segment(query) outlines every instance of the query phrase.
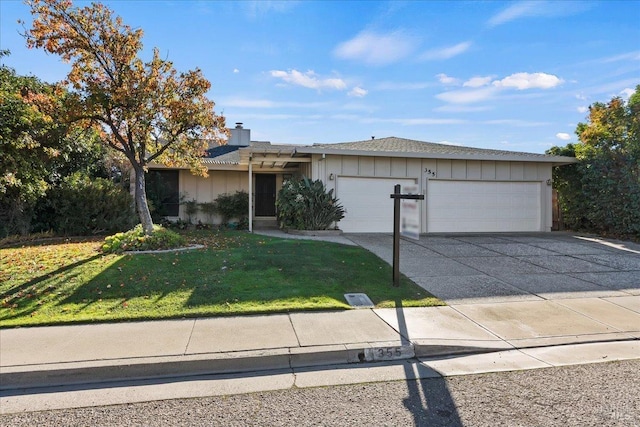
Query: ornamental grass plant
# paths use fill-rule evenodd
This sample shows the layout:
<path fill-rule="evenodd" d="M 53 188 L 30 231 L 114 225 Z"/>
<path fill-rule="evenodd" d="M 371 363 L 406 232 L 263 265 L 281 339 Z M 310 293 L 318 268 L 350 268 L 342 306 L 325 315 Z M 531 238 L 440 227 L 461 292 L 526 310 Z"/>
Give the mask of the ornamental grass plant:
<path fill-rule="evenodd" d="M 337 198 L 333 197 L 333 189 L 328 191 L 321 180 L 312 181 L 305 177 L 297 180 L 293 179 L 284 182 L 278 194 L 276 205 L 278 213 L 278 218 L 281 228 L 288 228 L 300 230 L 326 230 L 333 226 L 344 217 L 344 210 Z"/>

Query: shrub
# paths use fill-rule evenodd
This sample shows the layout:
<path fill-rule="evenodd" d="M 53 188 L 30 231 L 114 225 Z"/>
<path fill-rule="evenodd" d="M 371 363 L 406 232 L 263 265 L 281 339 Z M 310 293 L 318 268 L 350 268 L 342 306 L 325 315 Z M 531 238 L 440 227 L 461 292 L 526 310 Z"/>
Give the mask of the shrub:
<path fill-rule="evenodd" d="M 233 194 L 220 194 L 215 200 L 216 211 L 222 218 L 222 222 L 224 225 L 228 225 L 231 219 L 238 219 L 238 228 L 248 227 L 248 193 L 244 191 L 238 191 Z"/>
<path fill-rule="evenodd" d="M 597 102 L 589 106 L 589 116 L 586 123 L 579 123 L 576 130 L 580 142 L 562 147 L 554 147 L 547 151 L 549 154 L 575 156 L 578 162 L 574 164 L 557 168 L 554 172 L 554 184 L 558 192 L 565 226 L 574 230 L 583 230 L 616 237 L 640 239 L 640 121 L 640 84 L 627 102 L 617 97 L 605 104 Z"/>
<path fill-rule="evenodd" d="M 197 214 L 199 207 L 198 202 L 194 199 L 190 200 L 184 201 L 182 203 L 185 207 L 185 212 L 187 215 L 188 219 L 188 223 L 191 224 L 193 223 L 193 217 Z"/>
<path fill-rule="evenodd" d="M 200 211 L 206 215 L 209 221 L 209 223 L 213 223 L 213 215 L 217 212 L 217 208 L 215 202 L 207 202 L 203 203 L 199 204 Z"/>
<path fill-rule="evenodd" d="M 333 196 L 333 189 L 328 191 L 321 180 L 310 181 L 305 176 L 302 180 L 287 180 L 279 192 L 276 204 L 278 211 L 278 217 L 281 227 L 305 230 L 326 230 L 334 223 L 344 218 L 344 209 Z"/>
<path fill-rule="evenodd" d="M 180 248 L 185 245 L 185 238 L 173 231 L 164 228 L 158 225 L 154 225 L 154 232 L 149 236 L 144 233 L 142 226 L 139 224 L 134 228 L 126 232 L 123 232 L 107 237 L 102 247 L 103 253 L 120 253 L 124 251 L 161 250 Z"/>
<path fill-rule="evenodd" d="M 132 197 L 126 190 L 109 180 L 100 178 L 91 178 L 77 173 L 65 179 L 60 185 L 49 192 L 40 211 L 41 215 L 40 221 L 42 225 L 46 224 L 57 233 L 68 235 L 81 235 L 104 234 L 129 229 L 135 222 Z"/>

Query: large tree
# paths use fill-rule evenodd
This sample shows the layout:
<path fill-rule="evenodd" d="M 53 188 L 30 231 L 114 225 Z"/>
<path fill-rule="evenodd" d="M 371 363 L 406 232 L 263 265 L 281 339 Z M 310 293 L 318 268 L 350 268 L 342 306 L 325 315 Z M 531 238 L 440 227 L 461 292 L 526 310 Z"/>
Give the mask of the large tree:
<path fill-rule="evenodd" d="M 606 234 L 640 237 L 640 84 L 627 102 L 616 96 L 607 103 L 597 102 L 590 106 L 587 122 L 578 124 L 576 133 L 580 142 L 562 147 L 555 147 L 549 150 L 550 154 L 573 155 L 580 161 L 576 164 L 559 168 L 555 172 L 554 181 L 559 194 L 565 220 L 568 226 L 575 229 L 584 229 Z"/>
<path fill-rule="evenodd" d="M 80 171 L 92 176 L 106 173 L 101 166 L 105 154 L 102 146 L 96 143 L 96 133 L 78 126 L 68 126 L 61 122 L 57 116 L 63 109 L 62 105 L 68 93 L 64 91 L 56 91 L 54 87 L 32 76 L 21 76 L 4 63 L 8 55 L 8 51 L 0 51 L 0 104 L 0 236 L 8 234 L 25 234 L 30 231 L 33 209 L 36 203 L 51 187 L 56 185 L 65 176 L 73 172 Z M 50 114 L 43 111 L 48 110 Z"/>
<path fill-rule="evenodd" d="M 212 140 L 221 145 L 227 132 L 224 117 L 214 114 L 214 102 L 205 97 L 211 85 L 199 69 L 178 73 L 171 62 L 161 59 L 158 49 L 154 49 L 151 60 L 145 62 L 138 56 L 143 48 L 142 41 L 143 31 L 124 24 L 121 18 L 98 2 L 82 8 L 73 7 L 72 2 L 67 0 L 27 0 L 33 19 L 32 27 L 25 32 L 29 48 L 41 48 L 71 63 L 71 70 L 65 82 L 73 93 L 66 102 L 67 120 L 90 123 L 100 130 L 103 143 L 126 156 L 135 173 L 135 202 L 145 233 L 152 234 L 153 225 L 147 202 L 144 176 L 148 165 L 153 162 L 170 166 L 189 167 L 193 173 L 206 175 L 206 169 L 201 162 L 202 154 Z"/>

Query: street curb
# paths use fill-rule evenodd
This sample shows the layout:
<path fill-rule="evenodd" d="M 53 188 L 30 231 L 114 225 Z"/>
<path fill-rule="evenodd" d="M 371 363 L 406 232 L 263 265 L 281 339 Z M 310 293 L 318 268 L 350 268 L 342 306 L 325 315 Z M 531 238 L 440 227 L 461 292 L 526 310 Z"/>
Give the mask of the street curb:
<path fill-rule="evenodd" d="M 18 390 L 33 388 L 55 387 L 123 381 L 148 380 L 167 378 L 279 370 L 290 370 L 300 368 L 346 364 L 370 363 L 377 360 L 367 360 L 367 355 L 374 347 L 367 343 L 360 345 L 343 345 L 244 351 L 228 353 L 215 353 L 175 356 L 132 358 L 2 367 L 0 371 L 0 395 L 9 395 Z"/>
<path fill-rule="evenodd" d="M 519 347 L 504 341 L 456 340 L 418 340 L 412 343 L 384 342 L 285 348 L 218 353 L 191 354 L 187 355 L 131 358 L 0 367 L 0 396 L 22 395 L 29 389 L 47 388 L 131 381 L 150 380 L 209 375 L 236 374 L 251 372 L 286 371 L 324 366 L 347 365 L 363 365 L 400 360 L 445 358 L 512 350 L 605 342 L 638 341 L 638 338 L 590 340 L 569 343 Z"/>
<path fill-rule="evenodd" d="M 37 388 L 146 379 L 155 379 L 185 376 L 228 373 L 289 368 L 289 355 L 287 351 L 248 352 L 241 352 L 247 354 L 213 354 L 104 360 L 22 366 L 18 367 L 4 367 L 0 373 L 0 393 L 7 391 L 28 388 Z"/>
<path fill-rule="evenodd" d="M 416 340 L 413 344 L 415 351 L 416 358 L 425 358 L 477 354 L 486 353 L 509 350 L 515 350 L 514 346 L 505 341 L 499 340 L 457 340 L 436 339 Z"/>

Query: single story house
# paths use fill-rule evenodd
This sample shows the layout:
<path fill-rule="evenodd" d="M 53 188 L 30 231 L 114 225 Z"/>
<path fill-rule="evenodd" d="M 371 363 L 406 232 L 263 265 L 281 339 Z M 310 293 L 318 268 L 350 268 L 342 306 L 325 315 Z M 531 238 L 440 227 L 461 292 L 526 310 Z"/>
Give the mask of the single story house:
<path fill-rule="evenodd" d="M 346 211 L 345 217 L 336 225 L 345 232 L 391 232 L 393 228 L 393 201 L 390 197 L 395 185 L 417 185 L 425 200 L 420 202 L 420 233 L 457 232 L 550 232 L 552 225 L 552 167 L 575 162 L 575 158 L 438 144 L 394 137 L 376 138 L 360 141 L 306 146 L 273 144 L 250 140 L 250 131 L 238 122 L 227 145 L 211 148 L 203 161 L 210 171 L 207 178 L 192 176 L 188 170 L 157 169 L 172 182 L 175 191 L 201 203 L 212 201 L 220 194 L 244 190 L 250 194 L 250 228 L 276 224 L 276 195 L 286 179 L 302 175 L 323 181 L 328 189 L 332 189 Z M 173 213 L 173 219 L 186 219 L 185 209 L 177 207 Z M 201 213 L 197 219 L 207 222 Z"/>

